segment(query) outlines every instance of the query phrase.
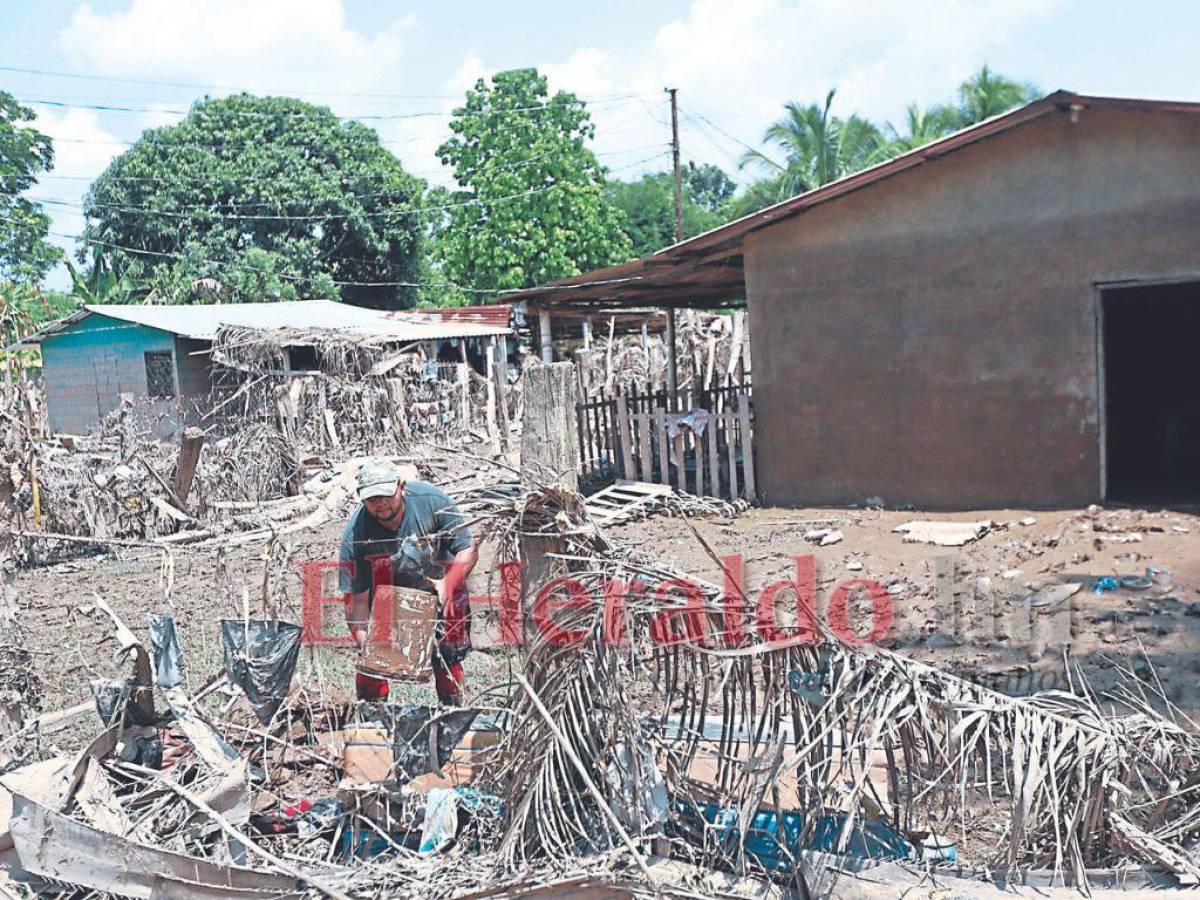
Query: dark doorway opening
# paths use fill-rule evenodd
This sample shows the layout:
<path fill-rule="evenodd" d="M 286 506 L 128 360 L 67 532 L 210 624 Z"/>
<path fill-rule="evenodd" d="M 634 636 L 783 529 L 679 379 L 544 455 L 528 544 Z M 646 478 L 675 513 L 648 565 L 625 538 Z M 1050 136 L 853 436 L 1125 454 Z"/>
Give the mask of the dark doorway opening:
<path fill-rule="evenodd" d="M 1107 498 L 1130 502 L 1189 503 L 1200 501 L 1200 393 L 1197 389 L 1197 349 L 1200 345 L 1200 281 L 1107 289 L 1102 292 L 1103 316 Z"/>

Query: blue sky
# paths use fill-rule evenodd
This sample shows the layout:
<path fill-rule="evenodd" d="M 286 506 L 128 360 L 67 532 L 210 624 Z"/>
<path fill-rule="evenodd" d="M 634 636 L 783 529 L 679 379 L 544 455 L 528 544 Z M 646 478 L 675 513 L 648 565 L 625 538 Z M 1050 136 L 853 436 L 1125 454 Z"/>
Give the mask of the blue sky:
<path fill-rule="evenodd" d="M 40 127 L 56 139 L 57 169 L 30 193 L 62 202 L 52 208 L 56 231 L 74 235 L 83 227 L 75 205 L 92 179 L 146 127 L 170 123 L 197 97 L 236 89 L 289 94 L 328 104 L 340 115 L 434 114 L 372 123 L 409 169 L 434 182 L 448 180 L 432 152 L 445 134 L 446 115 L 476 77 L 514 66 L 537 65 L 555 86 L 591 99 L 601 159 L 619 179 L 665 168 L 668 131 L 664 85 L 679 88 L 684 158 L 718 164 L 740 179 L 735 162 L 790 98 L 810 103 L 837 86 L 836 111 L 899 122 L 908 101 L 926 104 L 950 100 L 958 83 L 983 64 L 1046 89 L 1067 88 L 1087 93 L 1200 100 L 1200 69 L 1193 60 L 1200 41 L 1200 5 L 1193 0 L 1148 0 L 1136 4 L 1111 0 L 744 0 L 646 0 L 394 3 L 347 0 L 44 0 L 35 4 L 0 0 L 0 66 L 47 70 L 91 77 L 75 78 L 0 70 L 0 87 L 36 106 Z M 209 87 L 180 87 L 103 79 L 185 82 Z M 138 112 L 110 112 L 88 108 L 99 105 L 137 106 Z M 66 283 L 62 271 L 50 283 Z"/>

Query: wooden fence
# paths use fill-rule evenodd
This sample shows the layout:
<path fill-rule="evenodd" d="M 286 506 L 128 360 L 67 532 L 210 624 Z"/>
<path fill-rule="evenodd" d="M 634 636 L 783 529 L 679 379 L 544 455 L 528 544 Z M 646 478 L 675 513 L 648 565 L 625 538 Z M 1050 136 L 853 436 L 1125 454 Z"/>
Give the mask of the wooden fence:
<path fill-rule="evenodd" d="M 632 392 L 609 397 L 603 392 L 576 405 L 582 482 L 600 485 L 619 478 L 667 485 L 698 495 L 754 500 L 757 496 L 753 448 L 753 403 L 749 384 L 681 395 L 677 409 L 670 409 L 667 391 Z"/>

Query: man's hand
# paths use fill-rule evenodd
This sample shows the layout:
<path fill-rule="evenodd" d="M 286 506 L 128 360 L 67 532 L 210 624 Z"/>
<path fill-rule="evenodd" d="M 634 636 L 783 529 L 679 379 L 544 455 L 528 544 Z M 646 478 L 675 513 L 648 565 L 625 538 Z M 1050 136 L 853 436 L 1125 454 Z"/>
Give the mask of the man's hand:
<path fill-rule="evenodd" d="M 352 593 L 347 608 L 347 622 L 350 633 L 361 652 L 366 649 L 369 633 L 369 592 Z"/>

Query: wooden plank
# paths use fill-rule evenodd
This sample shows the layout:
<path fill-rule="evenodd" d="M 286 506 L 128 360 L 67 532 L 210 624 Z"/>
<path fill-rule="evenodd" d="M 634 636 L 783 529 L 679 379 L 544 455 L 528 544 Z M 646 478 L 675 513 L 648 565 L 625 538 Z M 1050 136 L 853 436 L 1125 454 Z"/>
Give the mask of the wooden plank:
<path fill-rule="evenodd" d="M 500 435 L 500 447 L 502 452 L 508 451 L 510 430 L 506 394 L 506 380 L 505 371 L 508 363 L 502 358 L 499 362 L 494 362 L 491 368 L 491 375 L 495 383 Z"/>
<path fill-rule="evenodd" d="M 701 435 L 693 433 L 693 438 L 695 461 L 695 492 L 697 496 L 705 496 L 704 483 L 704 442 Z"/>
<path fill-rule="evenodd" d="M 621 453 L 621 473 L 623 478 L 632 479 L 636 477 L 635 463 L 633 453 L 632 426 L 630 415 L 626 399 L 622 394 L 616 398 L 616 411 Z"/>
<path fill-rule="evenodd" d="M 737 442 L 735 422 L 735 414 L 727 408 L 722 417 L 725 431 L 729 480 L 729 493 L 731 499 L 736 499 L 738 495 L 737 454 Z"/>
<path fill-rule="evenodd" d="M 650 413 L 640 412 L 636 415 L 637 435 L 639 446 L 639 474 L 643 482 L 650 482 L 652 477 L 651 429 L 652 421 Z"/>
<path fill-rule="evenodd" d="M 669 460 L 670 446 L 667 437 L 665 409 L 660 407 L 655 410 L 655 437 L 659 450 L 659 483 L 669 485 Z"/>
<path fill-rule="evenodd" d="M 753 436 L 750 412 L 750 402 L 748 397 L 744 394 L 739 397 L 738 404 L 738 414 L 741 427 L 741 435 L 743 470 L 745 489 L 743 495 L 746 500 L 753 501 L 757 500 L 753 455 Z"/>
<path fill-rule="evenodd" d="M 485 372 L 489 375 L 486 379 L 486 406 L 485 419 L 489 440 L 495 448 L 499 450 L 499 434 L 497 425 L 495 384 L 490 374 L 493 368 L 496 346 L 496 337 L 492 335 L 486 347 L 486 367 Z"/>
<path fill-rule="evenodd" d="M 710 416 L 706 429 L 706 435 L 708 447 L 709 481 L 710 494 L 715 497 L 721 497 L 720 482 L 720 463 L 718 451 L 717 432 L 717 418 L 715 414 Z"/>
<path fill-rule="evenodd" d="M 676 486 L 680 491 L 684 492 L 688 491 L 685 463 L 685 455 L 684 451 L 685 435 L 684 431 L 680 428 L 672 442 L 676 469 Z"/>

